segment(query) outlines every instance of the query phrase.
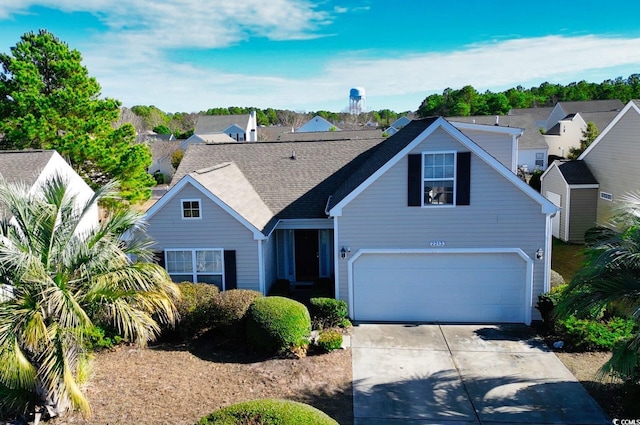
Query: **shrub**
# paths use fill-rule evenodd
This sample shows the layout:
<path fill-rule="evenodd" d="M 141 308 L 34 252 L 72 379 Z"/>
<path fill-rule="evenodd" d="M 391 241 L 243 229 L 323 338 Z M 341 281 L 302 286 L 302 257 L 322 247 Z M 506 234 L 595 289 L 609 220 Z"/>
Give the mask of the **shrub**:
<path fill-rule="evenodd" d="M 293 352 L 307 346 L 311 328 L 309 312 L 304 305 L 296 301 L 282 297 L 265 297 L 256 299 L 247 312 L 246 334 L 249 345 L 256 350 L 267 353 L 283 353 L 288 351 Z"/>
<path fill-rule="evenodd" d="M 223 408 L 200 419 L 197 425 L 296 425 L 303 424 L 326 425 L 338 425 L 338 423 L 323 412 L 311 406 L 306 404 L 288 400 L 272 399 L 264 399 L 239 403 Z"/>
<path fill-rule="evenodd" d="M 347 304 L 342 300 L 338 300 L 331 298 L 311 298 L 310 303 L 309 311 L 312 318 L 312 324 L 314 329 L 319 329 L 337 327 L 341 326 L 347 317 Z"/>
<path fill-rule="evenodd" d="M 564 339 L 566 343 L 576 350 L 585 350 L 589 351 L 600 350 L 612 350 L 617 343 L 631 338 L 634 330 L 634 321 L 618 317 L 605 322 L 596 320 L 584 319 L 579 319 L 573 316 L 571 316 L 566 319 L 558 320 L 556 324 L 556 330 L 559 336 Z"/>
<path fill-rule="evenodd" d="M 246 314 L 251 304 L 257 299 L 262 297 L 261 293 L 256 291 L 240 289 L 235 289 L 222 292 L 216 295 L 211 306 L 211 314 L 216 326 L 232 333 L 244 335 L 244 326 L 246 319 Z"/>
<path fill-rule="evenodd" d="M 529 180 L 529 186 L 531 187 L 538 192 L 542 191 L 541 190 L 541 175 L 544 173 L 540 170 L 534 170 Z"/>
<path fill-rule="evenodd" d="M 549 292 L 538 295 L 538 300 L 536 307 L 540 312 L 543 321 L 549 328 L 553 328 L 554 321 L 553 312 L 560 299 L 562 294 L 569 285 L 565 284 L 551 289 Z"/>
<path fill-rule="evenodd" d="M 102 327 L 98 325 L 94 325 L 83 330 L 83 345 L 86 350 L 90 352 L 97 351 L 104 349 L 110 349 L 124 341 L 124 340 L 121 336 L 117 334 L 116 330 L 110 327 Z"/>
<path fill-rule="evenodd" d="M 316 344 L 318 348 L 325 352 L 330 352 L 341 348 L 343 340 L 342 332 L 334 329 L 328 329 L 320 332 L 317 340 Z"/>
<path fill-rule="evenodd" d="M 211 313 L 211 309 L 219 290 L 217 286 L 209 284 L 201 283 L 182 282 L 178 284 L 182 296 L 180 300 L 176 302 L 176 306 L 179 316 L 174 332 L 165 329 L 165 334 L 172 334 L 181 339 L 188 339 L 194 336 L 213 325 L 213 318 Z"/>

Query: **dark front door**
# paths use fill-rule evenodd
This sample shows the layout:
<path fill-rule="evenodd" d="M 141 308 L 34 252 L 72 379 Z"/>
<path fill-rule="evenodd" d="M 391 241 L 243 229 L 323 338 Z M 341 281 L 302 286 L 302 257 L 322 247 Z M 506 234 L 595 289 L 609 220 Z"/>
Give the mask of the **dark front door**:
<path fill-rule="evenodd" d="M 319 243 L 317 230 L 294 230 L 295 256 L 296 281 L 313 281 L 319 277 Z"/>

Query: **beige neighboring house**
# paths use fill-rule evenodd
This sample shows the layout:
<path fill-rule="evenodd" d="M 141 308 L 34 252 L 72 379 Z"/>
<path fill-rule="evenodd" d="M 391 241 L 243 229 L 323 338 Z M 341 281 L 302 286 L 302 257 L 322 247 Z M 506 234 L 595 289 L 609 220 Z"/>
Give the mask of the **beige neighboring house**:
<path fill-rule="evenodd" d="M 553 235 L 563 241 L 579 243 L 584 242 L 584 232 L 591 227 L 598 226 L 614 228 L 611 219 L 621 205 L 625 194 L 638 191 L 640 178 L 640 101 L 635 100 L 629 102 L 603 130 L 593 143 L 584 151 L 576 161 L 555 161 L 542 176 L 542 194 L 563 210 L 554 218 Z"/>
<path fill-rule="evenodd" d="M 580 148 L 583 132 L 587 127 L 587 122 L 593 122 L 598 131 L 602 131 L 615 118 L 619 111 L 589 112 L 579 112 L 570 114 L 560 120 L 544 134 L 544 139 L 549 147 L 549 155 L 563 158 L 567 158 L 572 148 L 576 149 Z"/>

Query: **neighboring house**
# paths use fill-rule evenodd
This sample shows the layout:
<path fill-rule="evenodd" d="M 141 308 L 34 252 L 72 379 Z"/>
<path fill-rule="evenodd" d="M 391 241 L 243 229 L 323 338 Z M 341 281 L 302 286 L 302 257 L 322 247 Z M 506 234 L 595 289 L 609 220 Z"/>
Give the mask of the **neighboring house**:
<path fill-rule="evenodd" d="M 543 136 L 540 132 L 536 124 L 534 116 L 529 115 L 495 116 L 485 116 L 446 117 L 447 119 L 464 132 L 462 127 L 457 123 L 472 123 L 480 126 L 493 126 L 505 129 L 512 129 L 514 137 L 514 141 L 518 141 L 514 152 L 518 152 L 515 160 L 517 167 L 524 171 L 529 172 L 536 170 L 545 170 L 547 166 L 548 148 Z M 476 140 L 473 135 L 465 133 L 474 140 Z"/>
<path fill-rule="evenodd" d="M 194 131 L 194 135 L 201 136 L 217 134 L 225 134 L 235 141 L 245 141 L 254 142 L 258 140 L 257 120 L 255 110 L 249 114 L 241 115 L 203 115 L 199 116 Z"/>
<path fill-rule="evenodd" d="M 318 115 L 316 115 L 303 125 L 295 131 L 296 133 L 311 132 L 321 132 L 338 131 L 342 131 L 338 127 L 322 117 Z"/>
<path fill-rule="evenodd" d="M 554 126 L 561 120 L 571 114 L 601 112 L 618 112 L 625 106 L 619 99 L 614 99 L 612 100 L 602 100 L 580 101 L 558 102 L 556 104 L 547 117 L 544 128 L 545 132 L 552 128 Z"/>
<path fill-rule="evenodd" d="M 552 107 L 534 107 L 530 108 L 514 108 L 509 111 L 508 116 L 528 116 L 532 118 L 535 122 L 535 126 L 540 132 L 540 128 L 544 132 L 547 128 L 547 121 L 549 116 L 554 108 Z"/>
<path fill-rule="evenodd" d="M 609 111 L 605 112 L 580 112 L 567 115 L 547 131 L 544 135 L 544 139 L 549 147 L 549 155 L 565 158 L 569 155 L 571 148 L 580 149 L 583 132 L 587 127 L 587 122 L 593 122 L 599 131 L 603 130 L 615 117 L 619 111 Z"/>
<path fill-rule="evenodd" d="M 410 117 L 406 116 L 402 116 L 398 118 L 392 123 L 391 123 L 387 129 L 385 129 L 385 133 L 390 136 L 394 135 L 396 133 L 411 122 L 412 120 Z"/>
<path fill-rule="evenodd" d="M 11 183 L 19 183 L 27 185 L 33 192 L 37 192 L 47 180 L 56 175 L 63 177 L 68 181 L 71 194 L 76 196 L 78 205 L 82 205 L 94 195 L 93 191 L 88 185 L 55 150 L 39 150 L 5 151 L 0 150 L 0 175 L 7 181 Z M 79 226 L 79 231 L 86 230 L 98 224 L 99 212 L 96 204 Z"/>
<path fill-rule="evenodd" d="M 267 293 L 272 283 L 279 278 L 301 283 L 327 277 L 334 279 L 336 297 L 347 301 L 353 320 L 476 322 L 529 322 L 538 315 L 532 304 L 538 294 L 549 289 L 551 217 L 558 209 L 518 178 L 507 166 L 495 158 L 513 136 L 496 127 L 496 138 L 507 142 L 495 143 L 485 136 L 477 144 L 442 117 L 413 121 L 393 137 L 346 141 L 278 142 L 243 144 L 192 145 L 188 149 L 168 193 L 147 211 L 148 232 L 155 241 L 159 259 L 174 279 L 215 283 L 223 289 L 244 288 Z"/>
<path fill-rule="evenodd" d="M 580 243 L 584 242 L 584 231 L 595 226 L 614 227 L 610 221 L 617 208 L 621 206 L 621 198 L 627 193 L 637 191 L 640 178 L 640 150 L 638 146 L 640 130 L 640 102 L 632 101 L 625 106 L 595 140 L 580 156 L 577 161 L 566 162 L 555 161 L 542 176 L 542 193 L 550 200 L 562 208 L 554 227 L 554 235 L 564 241 Z"/>
<path fill-rule="evenodd" d="M 180 145 L 187 140 L 173 140 L 171 141 L 156 141 L 149 143 L 150 150 L 152 155 L 152 163 L 148 170 L 149 174 L 154 174 L 157 172 L 161 173 L 170 181 L 175 171 L 172 165 L 172 157 L 175 152 L 180 149 L 185 149 Z"/>

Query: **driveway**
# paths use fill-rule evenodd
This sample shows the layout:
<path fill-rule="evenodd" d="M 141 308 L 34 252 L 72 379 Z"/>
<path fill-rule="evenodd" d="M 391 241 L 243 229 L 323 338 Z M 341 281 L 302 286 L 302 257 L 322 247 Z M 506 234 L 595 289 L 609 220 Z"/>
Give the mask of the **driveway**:
<path fill-rule="evenodd" d="M 605 414 L 558 358 L 533 336 L 529 328 L 519 325 L 437 325 L 362 324 L 355 326 L 351 341 L 353 365 L 354 425 L 406 424 L 411 425 L 442 424 L 611 424 Z"/>

